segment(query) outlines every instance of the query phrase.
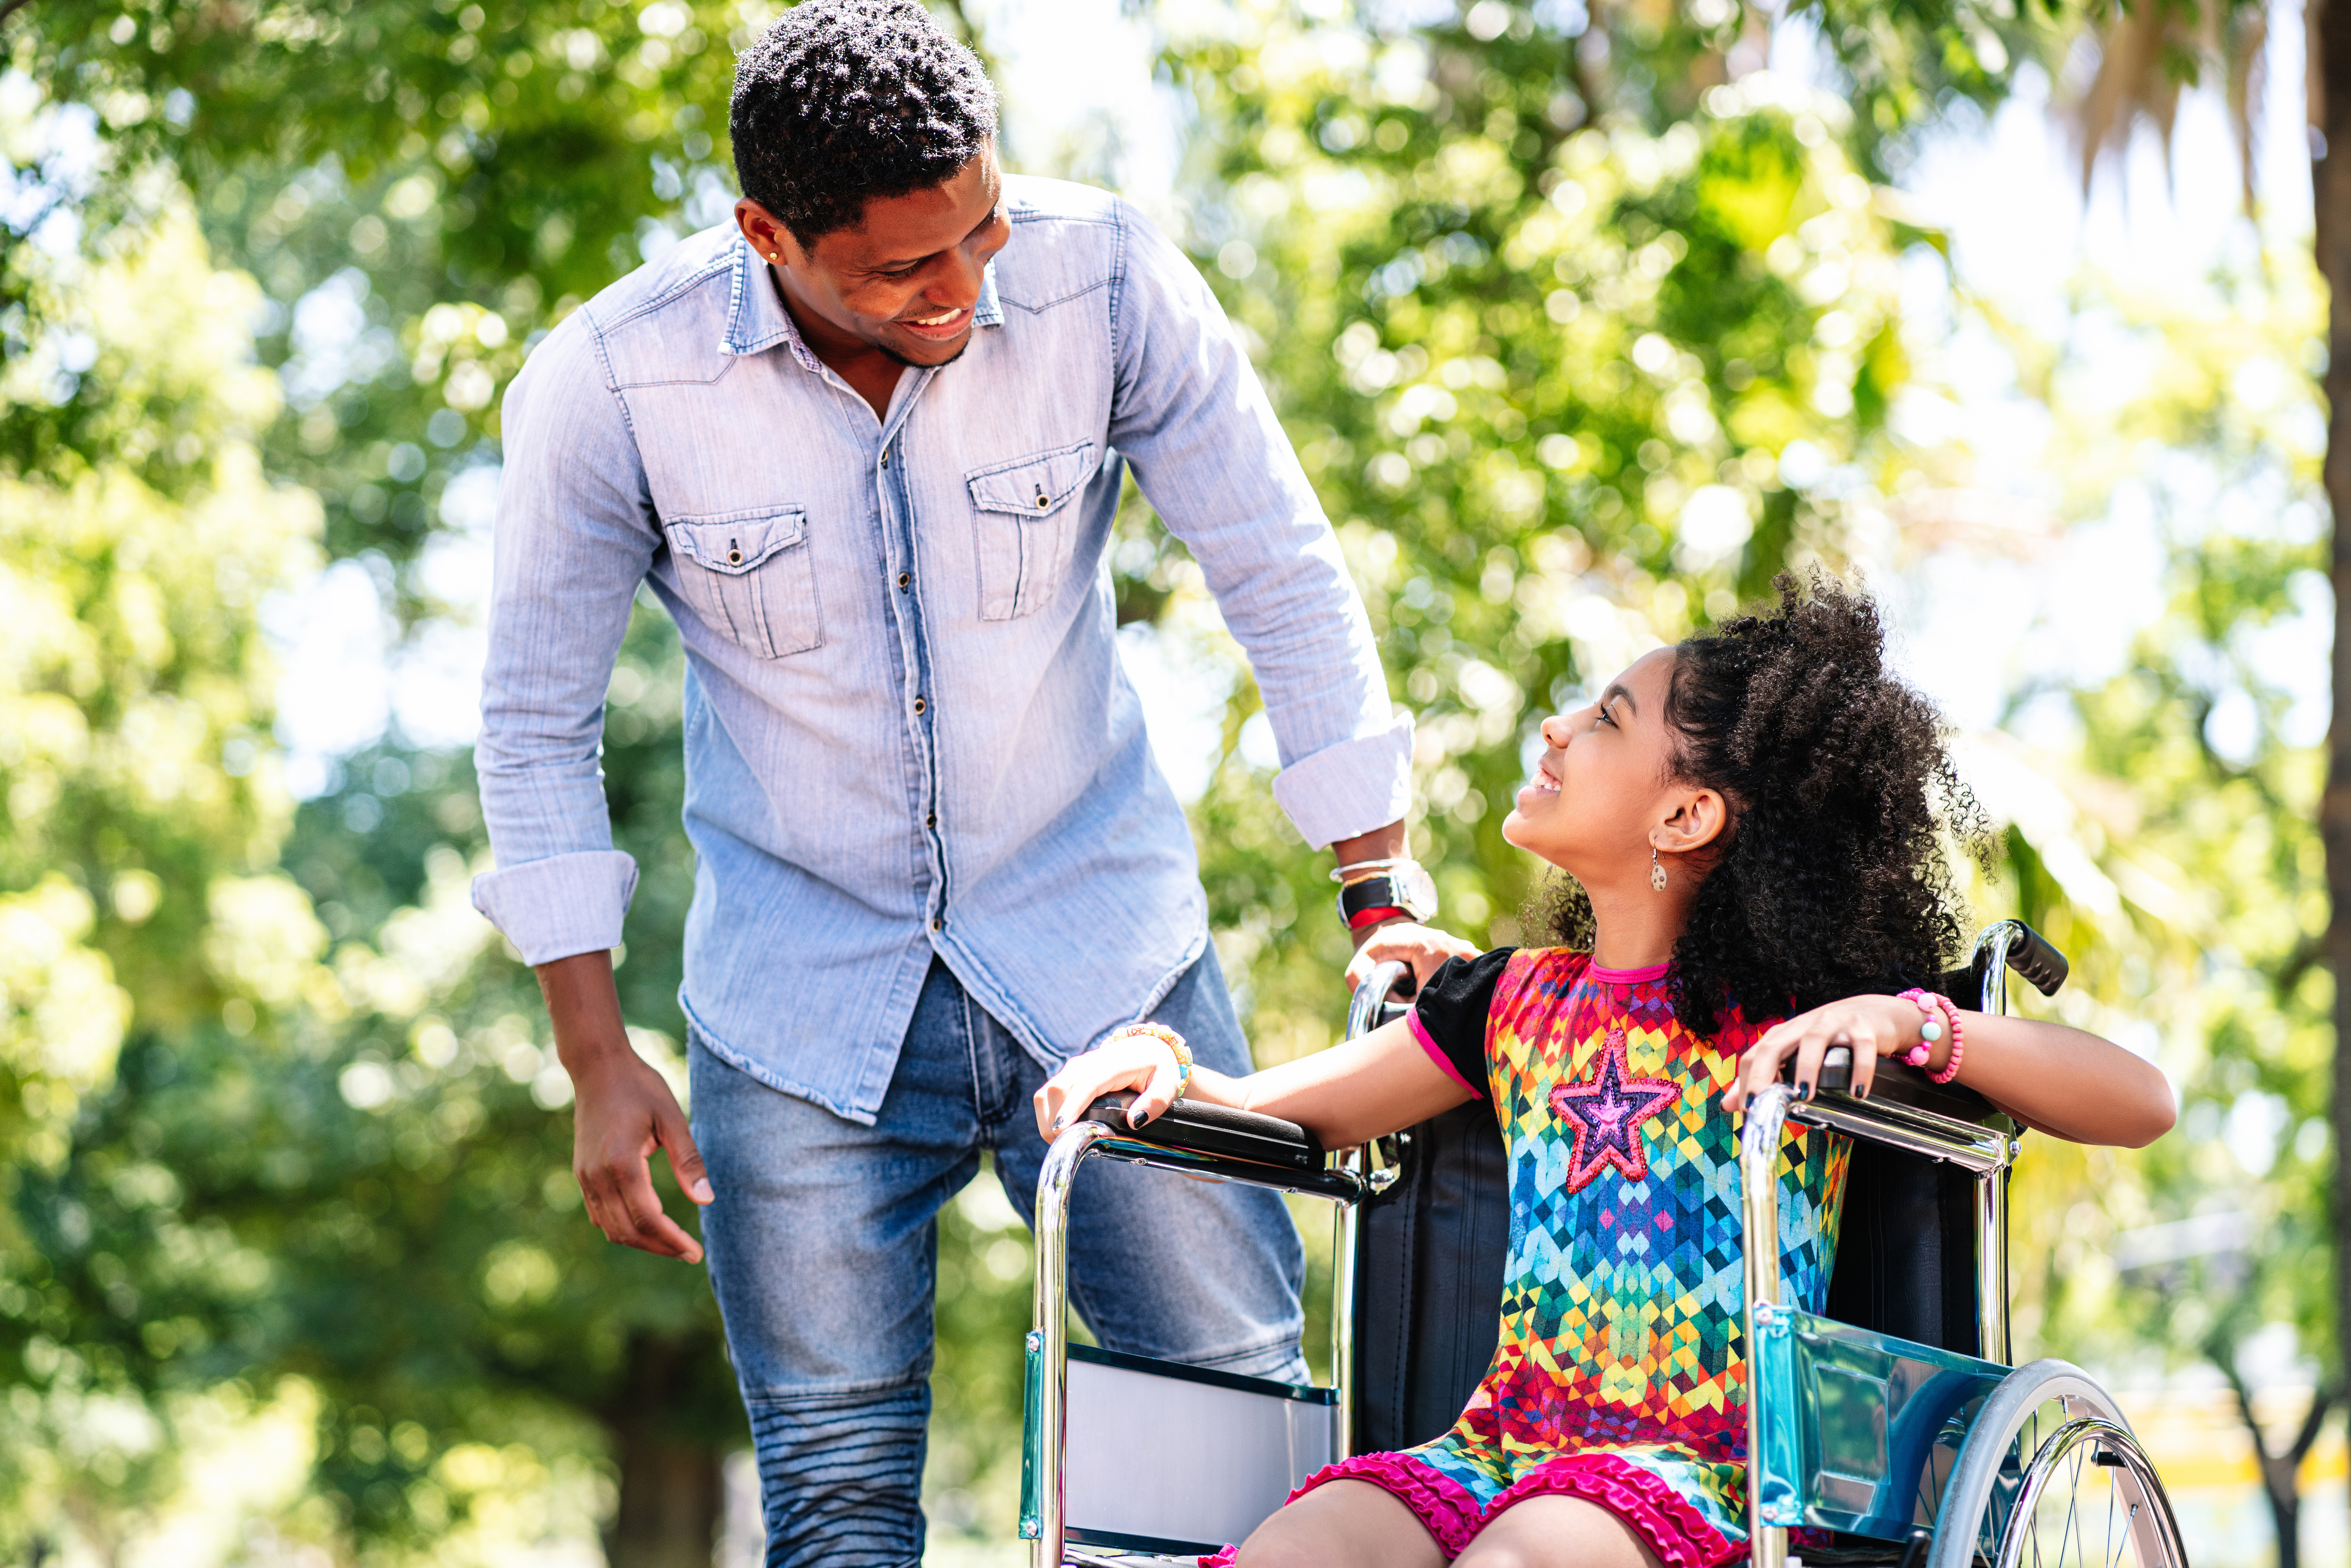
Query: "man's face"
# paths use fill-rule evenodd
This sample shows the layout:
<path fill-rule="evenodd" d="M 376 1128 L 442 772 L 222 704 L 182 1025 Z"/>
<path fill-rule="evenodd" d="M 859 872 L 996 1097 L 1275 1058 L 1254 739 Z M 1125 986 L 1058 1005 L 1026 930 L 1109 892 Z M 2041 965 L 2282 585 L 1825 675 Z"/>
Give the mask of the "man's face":
<path fill-rule="evenodd" d="M 747 199 L 737 204 L 737 223 L 756 253 L 778 264 L 791 303 L 804 319 L 811 315 L 836 335 L 914 366 L 937 366 L 956 359 L 968 344 L 985 267 L 1009 239 L 1010 226 L 1001 209 L 1001 173 L 991 144 L 943 185 L 904 195 L 868 201 L 859 225 L 827 234 L 805 247 L 765 209 Z"/>

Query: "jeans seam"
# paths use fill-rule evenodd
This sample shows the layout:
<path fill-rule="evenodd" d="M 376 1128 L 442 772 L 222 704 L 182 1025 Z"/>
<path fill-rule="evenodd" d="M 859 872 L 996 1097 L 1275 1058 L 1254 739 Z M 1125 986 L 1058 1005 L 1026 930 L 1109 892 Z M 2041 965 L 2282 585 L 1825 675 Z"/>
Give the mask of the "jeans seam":
<path fill-rule="evenodd" d="M 1019 1103 L 1018 1090 L 1020 1075 L 1008 1052 L 1023 1050 L 1015 1037 L 983 1009 L 970 1030 L 976 1068 L 984 1036 L 991 1054 L 993 1093 L 976 1094 L 975 1103 L 980 1145 L 992 1151 L 999 1145 L 1001 1131 L 1013 1121 Z M 978 1006 L 967 991 L 965 998 L 967 1009 Z"/>
<path fill-rule="evenodd" d="M 956 986 L 976 1122 L 984 1129 L 986 1092 L 979 1055 L 978 1034 L 972 1017 L 972 1000 L 967 990 L 958 982 Z"/>

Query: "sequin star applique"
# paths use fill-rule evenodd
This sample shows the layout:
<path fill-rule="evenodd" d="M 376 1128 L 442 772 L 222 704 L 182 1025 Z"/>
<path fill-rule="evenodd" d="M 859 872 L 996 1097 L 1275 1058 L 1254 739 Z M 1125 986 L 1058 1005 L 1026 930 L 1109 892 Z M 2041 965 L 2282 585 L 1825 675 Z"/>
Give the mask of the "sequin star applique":
<path fill-rule="evenodd" d="M 1573 1142 L 1566 1184 L 1568 1193 L 1579 1192 L 1611 1165 L 1631 1180 L 1642 1180 L 1647 1176 L 1647 1159 L 1640 1124 L 1679 1099 L 1680 1088 L 1670 1080 L 1630 1078 L 1624 1030 L 1609 1030 L 1596 1077 L 1585 1082 L 1556 1084 L 1549 1096 L 1553 1110 L 1573 1126 Z"/>

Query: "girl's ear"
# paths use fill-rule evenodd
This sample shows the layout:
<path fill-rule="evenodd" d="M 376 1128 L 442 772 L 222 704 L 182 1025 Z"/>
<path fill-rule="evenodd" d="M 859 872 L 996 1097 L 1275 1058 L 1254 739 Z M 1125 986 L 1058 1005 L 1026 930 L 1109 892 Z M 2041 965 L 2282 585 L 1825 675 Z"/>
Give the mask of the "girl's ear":
<path fill-rule="evenodd" d="M 1652 831 L 1651 843 L 1662 853 L 1685 854 L 1698 851 L 1716 841 L 1727 828 L 1729 814 L 1726 801 L 1718 790 L 1701 788 L 1682 798 L 1672 815 Z"/>

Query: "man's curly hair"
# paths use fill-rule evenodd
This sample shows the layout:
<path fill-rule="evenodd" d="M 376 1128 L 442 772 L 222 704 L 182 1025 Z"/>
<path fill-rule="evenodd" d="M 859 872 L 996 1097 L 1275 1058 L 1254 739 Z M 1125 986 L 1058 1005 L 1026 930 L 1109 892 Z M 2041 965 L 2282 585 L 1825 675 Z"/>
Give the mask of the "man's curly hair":
<path fill-rule="evenodd" d="M 730 110 L 730 134 L 741 192 L 780 221 L 803 246 L 861 222 L 867 202 L 935 187 L 953 178 L 998 133 L 998 98 L 976 55 L 940 28 L 918 0 L 804 0 L 782 16 L 738 57 Z"/>
<path fill-rule="evenodd" d="M 1713 1032 L 1726 1006 L 1758 1022 L 1891 985 L 1936 985 L 1964 936 L 1940 829 L 1979 844 L 1986 834 L 1981 811 L 1953 769 L 1932 705 L 1884 669 L 1884 632 L 1876 604 L 1863 593 L 1817 572 L 1806 583 L 1782 574 L 1776 608 L 1734 619 L 1677 648 L 1664 717 L 1675 734 L 1674 779 L 1720 791 L 1730 810 L 1729 830 L 1704 875 L 1667 981 L 1677 1016 L 1700 1034 Z M 1592 936 L 1592 912 L 1581 888 L 1562 875 L 1537 892 L 1529 925 L 1552 943 L 1586 946 Z"/>

